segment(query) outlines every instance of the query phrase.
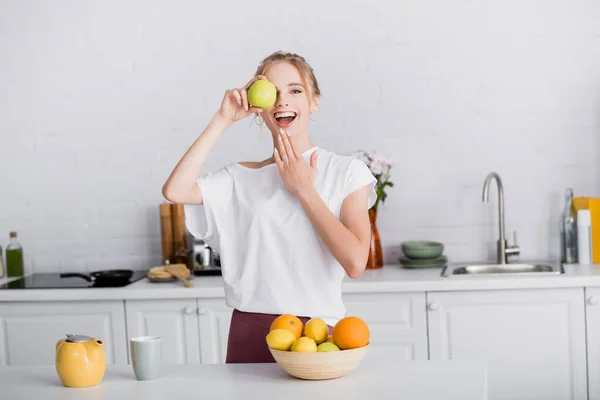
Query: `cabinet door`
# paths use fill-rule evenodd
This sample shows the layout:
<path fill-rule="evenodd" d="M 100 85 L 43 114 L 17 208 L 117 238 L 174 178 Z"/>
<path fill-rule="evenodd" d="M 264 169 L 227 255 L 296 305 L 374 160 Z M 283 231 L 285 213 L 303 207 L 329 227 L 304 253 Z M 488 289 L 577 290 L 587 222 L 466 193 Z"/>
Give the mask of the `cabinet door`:
<path fill-rule="evenodd" d="M 392 357 L 398 360 L 428 360 L 425 293 L 347 293 L 343 296 L 348 316 L 356 316 L 362 319 L 368 324 L 371 335 L 371 342 L 369 351 L 370 357 Z"/>
<path fill-rule="evenodd" d="M 90 336 L 102 340 L 105 344 L 107 363 L 112 364 L 127 364 L 126 337 L 124 319 L 123 301 L 106 301 L 82 302 L 77 302 L 0 302 L 0 365 L 54 365 L 56 342 L 70 334 L 78 334 Z"/>
<path fill-rule="evenodd" d="M 225 363 L 229 330 L 233 309 L 225 305 L 225 299 L 198 299 L 198 327 L 200 334 L 200 344 L 201 348 L 200 352 L 202 364 L 216 364 Z"/>
<path fill-rule="evenodd" d="M 584 297 L 582 288 L 560 289 L 427 293 L 430 359 L 482 359 L 488 362 L 489 395 L 491 400 L 508 399 L 587 399 Z"/>
<path fill-rule="evenodd" d="M 600 288 L 585 288 L 586 298 L 586 315 L 587 337 L 588 376 L 589 400 L 600 400 Z"/>
<path fill-rule="evenodd" d="M 163 363 L 168 364 L 199 364 L 199 337 L 197 320 L 196 299 L 169 299 L 167 300 L 129 300 L 125 303 L 127 319 L 127 330 L 129 338 L 140 336 L 158 336 L 163 337 Z"/>

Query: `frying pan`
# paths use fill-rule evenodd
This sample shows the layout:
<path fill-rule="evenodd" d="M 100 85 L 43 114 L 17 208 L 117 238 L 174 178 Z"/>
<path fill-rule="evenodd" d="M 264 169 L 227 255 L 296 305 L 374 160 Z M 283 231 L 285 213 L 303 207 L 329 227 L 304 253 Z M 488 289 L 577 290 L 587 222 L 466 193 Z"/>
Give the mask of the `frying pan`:
<path fill-rule="evenodd" d="M 75 273 L 61 273 L 60 276 L 62 278 L 77 277 L 82 278 L 94 284 L 94 286 L 108 286 L 117 285 L 129 282 L 129 280 L 133 274 L 132 270 L 117 269 L 111 270 L 96 271 L 89 274 Z"/>

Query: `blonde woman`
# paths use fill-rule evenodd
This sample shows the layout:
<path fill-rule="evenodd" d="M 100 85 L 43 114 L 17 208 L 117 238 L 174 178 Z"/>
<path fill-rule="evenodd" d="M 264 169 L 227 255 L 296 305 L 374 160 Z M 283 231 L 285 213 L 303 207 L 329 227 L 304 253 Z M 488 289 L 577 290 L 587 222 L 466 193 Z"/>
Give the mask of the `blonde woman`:
<path fill-rule="evenodd" d="M 227 305 L 234 309 L 230 327 L 226 363 L 274 362 L 265 341 L 272 321 L 281 314 L 296 314 L 304 323 L 310 318 L 322 318 L 331 327 L 347 313 L 342 300 L 341 284 L 345 275 L 355 279 L 363 273 L 367 260 L 371 233 L 368 210 L 376 200 L 374 187 L 376 180 L 364 163 L 350 156 L 343 156 L 315 146 L 309 135 L 310 115 L 319 109 L 320 90 L 313 70 L 302 56 L 280 51 L 272 54 L 261 62 L 254 77 L 242 88 L 227 90 L 220 108 L 202 133 L 182 157 L 163 187 L 163 196 L 170 202 L 204 206 L 195 208 L 186 207 L 186 224 L 192 235 L 206 241 L 220 253 Z M 270 130 L 273 140 L 272 156 L 262 161 L 233 163 L 200 177 L 201 168 L 219 137 L 234 123 L 253 115 Z M 248 104 L 247 90 L 256 79 L 266 79 L 277 87 L 277 100 L 270 109 L 263 110 Z"/>

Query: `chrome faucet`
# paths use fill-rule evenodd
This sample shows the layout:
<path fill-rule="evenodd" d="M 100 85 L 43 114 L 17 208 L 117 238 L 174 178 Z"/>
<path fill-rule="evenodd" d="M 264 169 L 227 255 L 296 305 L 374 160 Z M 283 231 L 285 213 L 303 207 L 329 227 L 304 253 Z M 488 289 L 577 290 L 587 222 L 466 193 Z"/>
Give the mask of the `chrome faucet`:
<path fill-rule="evenodd" d="M 520 253 L 520 249 L 516 244 L 516 232 L 515 235 L 515 245 L 511 246 L 507 246 L 505 235 L 504 203 L 504 196 L 503 185 L 500 177 L 496 172 L 491 172 L 486 178 L 484 185 L 482 201 L 488 204 L 489 196 L 489 191 L 491 180 L 495 178 L 498 187 L 499 227 L 499 237 L 497 245 L 497 264 L 507 264 L 507 256 L 512 255 L 517 255 Z"/>

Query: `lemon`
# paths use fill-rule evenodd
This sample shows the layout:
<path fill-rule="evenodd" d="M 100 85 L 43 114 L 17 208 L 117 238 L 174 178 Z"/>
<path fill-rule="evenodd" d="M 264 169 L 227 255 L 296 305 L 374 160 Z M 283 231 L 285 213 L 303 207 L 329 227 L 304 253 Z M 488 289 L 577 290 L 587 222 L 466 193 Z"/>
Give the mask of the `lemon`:
<path fill-rule="evenodd" d="M 304 336 L 309 337 L 313 339 L 317 345 L 322 343 L 326 341 L 328 337 L 329 333 L 328 327 L 324 320 L 320 318 L 312 318 L 305 324 L 304 331 Z"/>
<path fill-rule="evenodd" d="M 304 336 L 299 338 L 294 341 L 291 347 L 291 352 L 317 352 L 317 345 L 313 339 L 309 337 Z"/>
<path fill-rule="evenodd" d="M 326 341 L 330 343 L 336 344 L 335 343 L 332 336 L 330 335 L 329 335 Z"/>
<path fill-rule="evenodd" d="M 296 339 L 296 336 L 290 331 L 286 329 L 274 329 L 266 336 L 266 340 L 268 347 L 278 350 L 287 351 L 289 350 Z"/>
<path fill-rule="evenodd" d="M 317 346 L 317 352 L 325 352 L 340 351 L 340 348 L 336 345 L 334 343 L 328 342 L 324 342 Z"/>

